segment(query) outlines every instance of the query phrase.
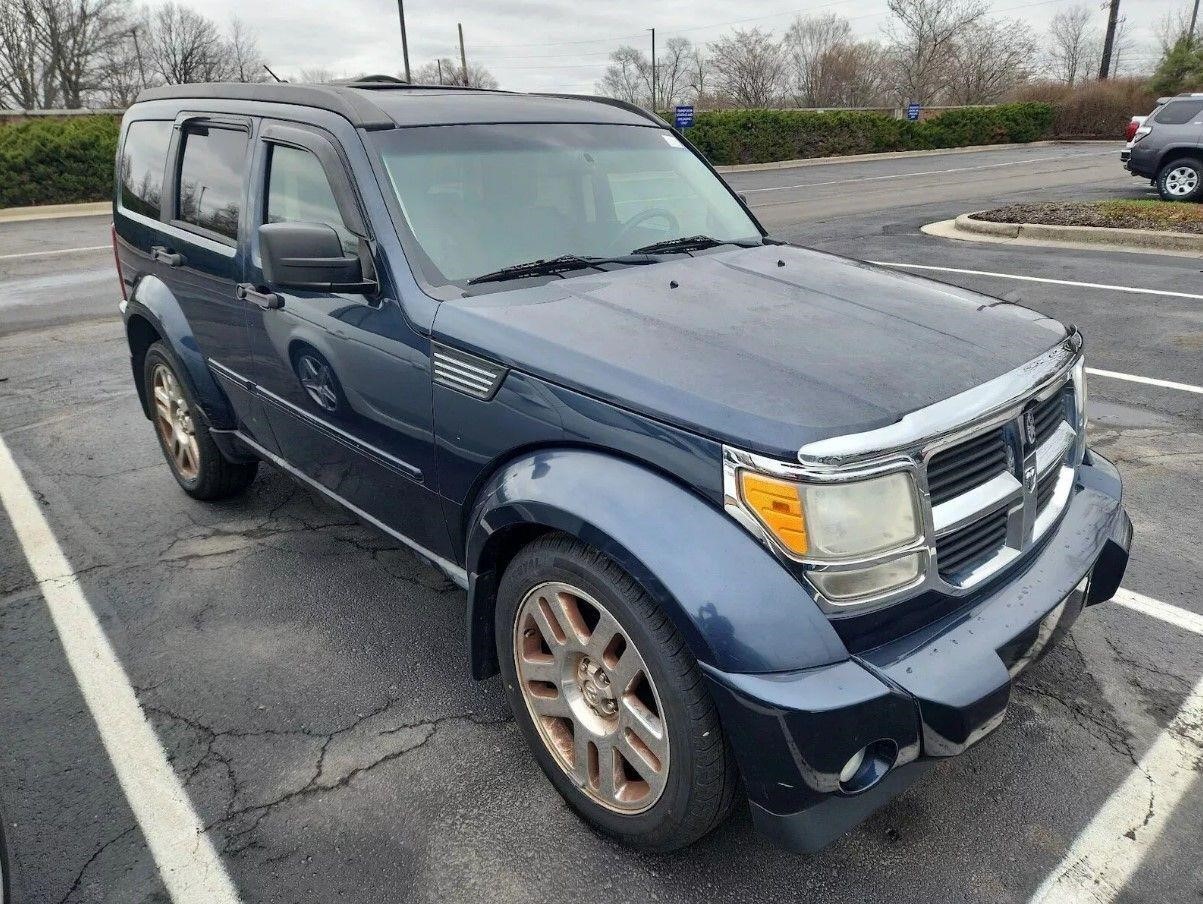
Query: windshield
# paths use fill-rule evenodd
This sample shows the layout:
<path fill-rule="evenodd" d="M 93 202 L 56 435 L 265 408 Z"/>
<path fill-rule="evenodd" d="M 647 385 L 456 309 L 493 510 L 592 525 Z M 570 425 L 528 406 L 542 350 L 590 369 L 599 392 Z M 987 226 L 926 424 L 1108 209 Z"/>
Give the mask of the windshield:
<path fill-rule="evenodd" d="M 612 257 L 663 241 L 703 235 L 723 241 L 759 241 L 761 232 L 721 182 L 669 131 L 650 127 L 561 123 L 439 126 L 400 129 L 373 135 L 409 228 L 434 273 L 426 274 L 431 283 L 463 283 L 480 275 L 517 265 L 565 256 Z"/>

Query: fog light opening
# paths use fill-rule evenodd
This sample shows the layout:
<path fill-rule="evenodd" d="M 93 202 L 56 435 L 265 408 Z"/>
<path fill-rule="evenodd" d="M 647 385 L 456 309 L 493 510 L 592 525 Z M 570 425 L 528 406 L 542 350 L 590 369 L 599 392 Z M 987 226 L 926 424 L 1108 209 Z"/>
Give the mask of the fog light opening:
<path fill-rule="evenodd" d="M 877 784 L 889 771 L 894 765 L 897 755 L 897 747 L 893 741 L 882 739 L 870 744 L 853 754 L 840 771 L 839 778 L 839 790 L 846 794 L 856 794 L 867 790 Z"/>

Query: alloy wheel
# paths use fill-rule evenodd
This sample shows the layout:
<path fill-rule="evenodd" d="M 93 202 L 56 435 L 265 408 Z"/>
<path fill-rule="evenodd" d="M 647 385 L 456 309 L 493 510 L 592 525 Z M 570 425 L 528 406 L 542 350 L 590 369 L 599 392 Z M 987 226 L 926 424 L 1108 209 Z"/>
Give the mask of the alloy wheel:
<path fill-rule="evenodd" d="M 1176 197 L 1188 196 L 1195 191 L 1199 184 L 1200 176 L 1198 171 L 1192 167 L 1186 166 L 1181 166 L 1175 168 L 1168 173 L 1165 180 L 1165 188 L 1167 193 Z"/>
<path fill-rule="evenodd" d="M 298 376 L 303 387 L 313 402 L 325 411 L 334 412 L 338 406 L 338 396 L 335 388 L 333 372 L 326 363 L 308 354 L 302 354 L 297 361 Z"/>
<path fill-rule="evenodd" d="M 650 809 L 665 789 L 670 765 L 668 733 L 661 701 L 643 657 L 619 622 L 607 609 L 584 592 L 565 583 L 548 582 L 531 589 L 519 607 L 514 628 L 514 656 L 520 691 L 542 740 L 566 775 L 591 799 L 607 809 L 629 815 Z"/>
<path fill-rule="evenodd" d="M 194 420 L 177 378 L 167 365 L 158 362 L 152 372 L 152 390 L 154 398 L 156 426 L 174 467 L 179 475 L 186 480 L 193 480 L 198 477 L 200 465 L 200 454 L 196 437 Z"/>

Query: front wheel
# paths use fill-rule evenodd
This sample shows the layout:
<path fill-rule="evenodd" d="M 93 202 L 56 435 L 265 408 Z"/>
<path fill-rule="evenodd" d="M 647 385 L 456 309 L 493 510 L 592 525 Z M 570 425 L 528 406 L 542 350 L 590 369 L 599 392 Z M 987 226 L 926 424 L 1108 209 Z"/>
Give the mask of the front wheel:
<path fill-rule="evenodd" d="M 732 755 L 697 665 L 666 615 L 621 568 L 602 554 L 565 536 L 549 535 L 524 548 L 506 569 L 499 590 L 495 627 L 502 674 L 515 716 L 542 770 L 575 811 L 598 830 L 640 849 L 666 851 L 685 846 L 717 827 L 728 816 L 735 798 L 737 776 Z"/>
<path fill-rule="evenodd" d="M 1181 158 L 1165 165 L 1159 173 L 1156 184 L 1160 197 L 1167 201 L 1199 201 L 1203 195 L 1203 162 L 1192 158 Z"/>
<path fill-rule="evenodd" d="M 184 491 L 193 498 L 210 501 L 228 498 L 242 493 L 255 478 L 257 462 L 234 462 L 225 458 L 211 436 L 195 402 L 177 372 L 176 365 L 162 342 L 154 342 L 146 353 L 143 376 L 145 391 L 161 448 L 174 477 Z"/>

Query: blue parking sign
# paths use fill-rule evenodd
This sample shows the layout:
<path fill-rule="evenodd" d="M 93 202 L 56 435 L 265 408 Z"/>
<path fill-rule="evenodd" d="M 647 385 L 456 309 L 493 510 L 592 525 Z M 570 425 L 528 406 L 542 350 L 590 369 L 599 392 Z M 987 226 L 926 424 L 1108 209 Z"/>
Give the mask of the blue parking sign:
<path fill-rule="evenodd" d="M 675 107 L 675 128 L 682 129 L 688 128 L 694 125 L 694 106 L 690 105 L 679 105 Z"/>
<path fill-rule="evenodd" d="M 922 107 L 919 103 L 910 103 L 907 108 L 907 120 L 916 121 L 919 119 Z"/>

